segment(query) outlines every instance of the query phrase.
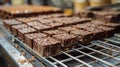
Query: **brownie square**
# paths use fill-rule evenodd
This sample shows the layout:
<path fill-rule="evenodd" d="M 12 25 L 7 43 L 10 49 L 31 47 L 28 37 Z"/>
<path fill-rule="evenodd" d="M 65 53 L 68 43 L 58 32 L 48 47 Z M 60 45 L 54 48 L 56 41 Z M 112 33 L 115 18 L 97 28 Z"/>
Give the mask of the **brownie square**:
<path fill-rule="evenodd" d="M 31 48 L 33 48 L 33 39 L 40 38 L 47 37 L 47 35 L 42 33 L 31 33 L 29 34 L 25 34 L 25 43 Z"/>
<path fill-rule="evenodd" d="M 48 19 L 42 19 L 44 18 L 40 19 L 42 18 L 38 19 L 39 22 L 45 24 L 54 22 L 53 21 L 53 20 L 50 19 L 52 18 Z"/>
<path fill-rule="evenodd" d="M 52 37 L 53 35 L 65 33 L 64 31 L 56 30 L 50 30 L 46 31 L 43 31 L 43 33 L 47 34 L 47 35 Z"/>
<path fill-rule="evenodd" d="M 51 29 L 50 26 L 45 25 L 37 21 L 32 22 L 26 23 L 30 26 L 31 26 L 39 31 L 42 31 Z"/>
<path fill-rule="evenodd" d="M 119 33 L 120 31 L 120 24 L 118 23 L 107 23 L 105 24 L 101 24 L 101 25 L 106 27 L 115 28 L 114 31 L 115 33 Z"/>
<path fill-rule="evenodd" d="M 104 31 L 100 29 L 96 29 L 97 26 L 98 28 L 98 25 L 96 26 L 91 25 L 93 26 L 85 28 L 84 29 L 93 33 L 93 40 L 95 40 L 102 39 L 106 37 L 106 35 Z"/>
<path fill-rule="evenodd" d="M 106 37 L 108 37 L 112 36 L 115 32 L 114 29 L 116 28 L 102 26 L 99 26 L 95 28 L 102 30 L 106 33 Z"/>
<path fill-rule="evenodd" d="M 92 32 L 79 29 L 80 30 L 75 30 L 70 32 L 70 34 L 72 34 L 76 36 L 81 43 L 89 43 L 93 38 L 93 33 Z"/>
<path fill-rule="evenodd" d="M 79 18 L 76 17 L 74 18 L 72 18 L 72 19 L 74 23 L 75 24 L 79 24 L 89 22 L 91 21 L 91 18 L 81 18 L 77 17 Z"/>
<path fill-rule="evenodd" d="M 76 17 L 72 17 L 70 18 L 69 18 L 61 23 L 64 23 L 67 27 L 67 25 L 71 25 L 82 24 L 88 22 L 92 21 L 91 20 L 90 18 L 80 18 Z"/>
<path fill-rule="evenodd" d="M 18 29 L 18 37 L 22 40 L 24 41 L 25 40 L 25 36 L 23 35 L 30 33 L 38 31 L 36 30 L 35 29 L 30 27 L 27 27 L 25 28 Z"/>
<path fill-rule="evenodd" d="M 28 5 L 30 6 L 26 5 L 23 5 L 25 6 L 19 5 L 21 6 L 10 6 L 4 7 L 6 6 L 0 7 L 0 14 L 1 12 L 0 16 L 4 19 L 18 18 L 21 17 L 28 17 L 41 15 L 46 14 L 50 14 L 59 13 L 63 13 L 63 11 L 59 8 L 48 6 L 34 6 Z"/>
<path fill-rule="evenodd" d="M 64 31 L 68 33 L 70 33 L 70 31 L 78 29 L 73 27 L 67 26 L 69 27 L 62 27 L 58 28 L 59 30 Z"/>
<path fill-rule="evenodd" d="M 46 25 L 51 26 L 49 27 L 56 28 L 61 27 L 65 24 L 58 22 L 54 21 L 50 23 L 46 23 Z"/>
<path fill-rule="evenodd" d="M 42 38 L 34 39 L 33 46 L 33 50 L 37 52 L 42 56 L 47 56 L 56 55 L 60 53 L 61 51 L 61 47 L 60 42 L 50 37 L 44 37 L 46 38 Z"/>
<path fill-rule="evenodd" d="M 108 22 L 113 22 L 117 23 L 120 22 L 119 17 L 120 19 L 120 12 L 94 12 L 95 15 L 97 20 Z"/>
<path fill-rule="evenodd" d="M 25 24 L 21 24 L 19 25 L 15 25 L 11 26 L 11 30 L 14 35 L 18 36 L 18 29 L 23 28 L 25 28 L 29 26 Z"/>
<path fill-rule="evenodd" d="M 89 23 L 86 23 L 84 24 L 82 24 L 72 25 L 70 26 L 74 28 L 83 29 L 88 27 L 92 24 Z"/>
<path fill-rule="evenodd" d="M 78 41 L 77 37 L 76 36 L 65 33 L 61 33 L 63 34 L 59 34 L 53 35 L 54 38 L 59 40 L 60 41 L 63 48 L 68 48 L 72 46 L 73 47 Z"/>
<path fill-rule="evenodd" d="M 11 33 L 11 27 L 12 25 L 16 25 L 23 24 L 21 22 L 17 21 L 14 19 L 9 19 L 7 20 L 3 20 L 3 24 Z"/>
<path fill-rule="evenodd" d="M 55 18 L 62 17 L 67 17 L 71 15 L 66 15 L 61 13 L 57 13 L 55 14 L 44 15 L 40 15 L 37 17 L 45 19 Z"/>
<path fill-rule="evenodd" d="M 21 22 L 26 23 L 32 22 L 38 19 L 36 18 L 38 17 L 30 17 L 28 18 L 16 18 L 16 20 Z"/>

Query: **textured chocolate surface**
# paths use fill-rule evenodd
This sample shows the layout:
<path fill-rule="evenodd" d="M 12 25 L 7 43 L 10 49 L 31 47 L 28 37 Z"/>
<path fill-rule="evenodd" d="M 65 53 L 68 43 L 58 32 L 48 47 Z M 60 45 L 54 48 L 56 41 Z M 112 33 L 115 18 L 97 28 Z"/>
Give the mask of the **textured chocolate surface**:
<path fill-rule="evenodd" d="M 70 27 L 60 27 L 59 30 L 64 31 L 68 33 L 71 33 L 69 32 L 77 29 L 78 28 Z"/>
<path fill-rule="evenodd" d="M 33 39 L 41 38 L 46 37 L 47 37 L 47 35 L 42 33 L 31 33 L 29 34 L 25 34 L 25 43 L 31 48 L 33 48 Z"/>
<path fill-rule="evenodd" d="M 13 19 L 9 20 L 3 20 L 3 23 L 6 28 L 10 31 L 11 31 L 11 26 L 14 25 L 22 24 L 22 23 Z"/>
<path fill-rule="evenodd" d="M 16 20 L 21 22 L 26 23 L 32 22 L 36 20 L 37 20 L 37 16 L 36 18 L 34 17 L 30 17 L 28 18 L 16 18 Z"/>
<path fill-rule="evenodd" d="M 56 30 L 51 30 L 47 31 L 43 31 L 43 33 L 47 34 L 49 36 L 53 36 L 53 35 L 65 33 L 64 31 Z"/>
<path fill-rule="evenodd" d="M 63 13 L 63 12 L 60 8 L 48 6 L 34 6 L 28 5 L 30 6 L 26 5 L 23 5 L 19 6 L 4 6 L 0 7 L 0 9 L 1 13 L 4 13 L 2 14 L 0 14 L 0 17 L 3 19 L 8 19 L 15 18 L 18 17 L 16 18 L 21 17 L 27 17 L 36 16 L 44 14 L 48 14 L 59 13 Z"/>
<path fill-rule="evenodd" d="M 75 30 L 70 32 L 70 34 L 72 34 L 76 36 L 81 43 L 89 43 L 93 38 L 93 33 L 91 32 L 79 29 L 80 30 Z"/>
<path fill-rule="evenodd" d="M 120 19 L 120 12 L 94 12 L 96 19 L 102 21 L 108 22 L 112 22 L 116 23 L 120 22 L 119 17 Z"/>
<path fill-rule="evenodd" d="M 65 33 L 61 34 L 53 35 L 54 38 L 60 40 L 58 41 L 62 41 L 61 42 L 62 47 L 69 47 L 74 46 L 74 43 L 75 45 L 78 41 L 76 36 Z"/>
<path fill-rule="evenodd" d="M 93 33 L 93 40 L 102 39 L 106 37 L 106 35 L 104 31 L 100 29 L 95 28 L 99 26 L 98 25 L 96 26 L 91 25 L 93 26 L 85 28 L 84 29 Z"/>
<path fill-rule="evenodd" d="M 47 30 L 50 29 L 50 26 L 48 26 L 37 21 L 35 21 L 33 22 L 26 23 L 39 31 Z"/>
<path fill-rule="evenodd" d="M 24 28 L 18 29 L 18 37 L 22 40 L 24 41 L 25 37 L 23 36 L 28 33 L 36 32 L 36 30 L 35 29 L 30 27 L 28 27 Z"/>
<path fill-rule="evenodd" d="M 34 41 L 33 50 L 34 50 L 39 53 L 39 54 L 43 56 L 47 56 L 59 54 L 61 50 L 61 46 L 59 42 L 59 41 L 56 40 L 50 37 L 46 37 L 44 38 L 34 39 Z"/>
<path fill-rule="evenodd" d="M 19 25 L 15 25 L 11 26 L 12 33 L 17 36 L 18 36 L 18 29 L 23 28 L 25 28 L 29 26 L 25 24 L 21 24 Z"/>
<path fill-rule="evenodd" d="M 102 26 L 99 26 L 95 28 L 102 30 L 106 33 L 106 37 L 108 37 L 112 36 L 115 32 L 114 30 L 116 29 L 114 28 Z"/>
<path fill-rule="evenodd" d="M 57 22 L 54 22 L 50 23 L 45 24 L 51 27 L 56 28 L 60 27 L 64 25 L 65 24 Z"/>

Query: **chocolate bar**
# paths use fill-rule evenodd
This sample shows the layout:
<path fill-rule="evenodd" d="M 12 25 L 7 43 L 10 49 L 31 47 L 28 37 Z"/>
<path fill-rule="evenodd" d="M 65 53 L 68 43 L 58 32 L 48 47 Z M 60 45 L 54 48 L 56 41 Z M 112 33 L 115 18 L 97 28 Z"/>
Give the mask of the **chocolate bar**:
<path fill-rule="evenodd" d="M 9 19 L 11 20 L 3 20 L 3 24 L 5 28 L 6 26 L 6 30 L 7 28 L 11 33 L 11 26 L 13 25 L 17 25 L 22 24 L 22 23 L 13 19 Z"/>
<path fill-rule="evenodd" d="M 23 28 L 25 28 L 29 26 L 25 24 L 21 24 L 19 25 L 15 25 L 11 26 L 11 30 L 14 35 L 18 36 L 18 29 Z"/>
<path fill-rule="evenodd" d="M 106 33 L 106 37 L 108 37 L 112 36 L 115 32 L 114 29 L 116 28 L 102 26 L 99 26 L 95 28 L 102 30 Z"/>
<path fill-rule="evenodd" d="M 120 13 L 118 12 L 94 12 L 96 19 L 102 21 L 107 22 L 111 22 L 116 23 L 120 22 L 119 17 L 120 19 Z"/>
<path fill-rule="evenodd" d="M 32 22 L 26 23 L 30 26 L 31 26 L 39 31 L 42 31 L 51 29 L 51 27 L 41 23 L 37 21 Z"/>
<path fill-rule="evenodd" d="M 33 45 L 34 43 L 33 48 L 33 50 L 37 52 L 42 56 L 47 56 L 56 55 L 60 53 L 61 51 L 61 46 L 60 42 L 50 37 L 44 37 L 46 38 L 42 38 L 34 39 Z"/>
<path fill-rule="evenodd" d="M 25 34 L 25 43 L 31 48 L 33 48 L 33 39 L 40 38 L 47 37 L 47 35 L 42 33 L 31 33 L 29 34 Z"/>
<path fill-rule="evenodd" d="M 0 14 L 1 12 L 0 17 L 3 19 L 9 19 L 13 18 L 26 17 L 38 16 L 39 15 L 48 14 L 59 13 L 63 13 L 63 12 L 60 8 L 48 6 L 29 6 L 31 5 L 27 6 L 29 5 L 26 5 L 22 6 L 4 6 L 0 7 L 0 12 L 1 10 Z"/>
<path fill-rule="evenodd" d="M 30 27 L 28 27 L 24 28 L 18 29 L 18 36 L 21 40 L 25 41 L 24 38 L 25 40 L 25 36 L 23 35 L 30 33 L 38 31 L 36 30 L 35 29 Z"/>
<path fill-rule="evenodd" d="M 43 33 L 47 34 L 47 35 L 52 37 L 53 35 L 65 33 L 64 31 L 56 30 L 50 30 L 46 31 L 43 31 Z"/>
<path fill-rule="evenodd" d="M 65 33 L 61 33 L 63 34 L 59 34 L 53 35 L 54 38 L 60 41 L 63 48 L 67 48 L 72 47 L 78 42 L 78 40 L 76 36 Z"/>
<path fill-rule="evenodd" d="M 70 31 L 70 34 L 72 34 L 76 36 L 78 40 L 82 43 L 89 43 L 93 38 L 93 33 L 89 31 L 81 30 L 83 29 L 77 29 L 79 30 Z"/>
<path fill-rule="evenodd" d="M 68 33 L 70 33 L 70 31 L 78 29 L 73 27 L 68 26 L 66 27 L 62 27 L 58 28 L 59 30 L 64 31 Z"/>

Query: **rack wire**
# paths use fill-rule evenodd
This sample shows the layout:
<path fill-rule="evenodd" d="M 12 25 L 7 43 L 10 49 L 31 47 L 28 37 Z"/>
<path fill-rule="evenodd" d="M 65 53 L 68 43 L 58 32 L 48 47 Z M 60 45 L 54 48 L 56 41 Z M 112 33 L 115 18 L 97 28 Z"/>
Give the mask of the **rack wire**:
<path fill-rule="evenodd" d="M 55 56 L 43 57 L 38 54 L 28 47 L 21 41 L 17 38 L 13 36 L 13 35 L 8 32 L 6 32 L 8 36 L 9 34 L 10 38 L 12 37 L 11 41 L 12 40 L 13 40 L 17 42 L 20 46 L 33 55 L 41 62 L 48 66 L 49 67 L 97 67 L 95 66 L 100 67 L 120 67 L 120 34 L 116 34 L 112 37 L 108 38 L 106 38 L 103 40 L 92 41 L 91 43 L 86 45 L 78 43 L 79 44 L 75 44 L 79 47 L 74 48 L 71 50 L 66 51 L 62 51 L 61 54 Z"/>
<path fill-rule="evenodd" d="M 72 66 L 79 67 L 97 67 L 95 66 L 100 67 L 119 67 L 120 65 L 120 34 L 115 34 L 113 37 L 104 39 L 104 41 L 98 40 L 96 41 L 92 41 L 91 44 L 87 45 L 80 44 L 76 44 L 80 47 L 76 48 L 75 48 L 69 51 L 63 51 L 60 55 L 56 56 L 51 56 L 45 59 L 49 60 L 53 60 L 51 61 L 52 63 L 53 64 L 59 67 L 74 67 Z M 65 56 L 67 56 L 66 58 L 62 58 Z M 72 65 L 75 64 L 77 65 Z M 60 59 L 61 58 L 63 59 Z M 75 62 L 77 63 L 74 63 Z"/>

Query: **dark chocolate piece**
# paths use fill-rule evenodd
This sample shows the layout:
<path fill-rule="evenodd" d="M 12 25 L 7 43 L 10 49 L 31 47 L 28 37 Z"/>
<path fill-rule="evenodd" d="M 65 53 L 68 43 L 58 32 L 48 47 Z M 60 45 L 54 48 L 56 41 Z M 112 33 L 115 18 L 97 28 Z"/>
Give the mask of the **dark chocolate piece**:
<path fill-rule="evenodd" d="M 25 37 L 24 35 L 29 33 L 36 32 L 36 30 L 35 29 L 30 27 L 28 27 L 24 28 L 18 29 L 18 37 L 22 40 L 24 41 Z"/>
<path fill-rule="evenodd" d="M 47 23 L 45 24 L 51 27 L 54 28 L 62 27 L 64 24 L 62 23 L 56 22 L 50 22 L 52 23 Z"/>
<path fill-rule="evenodd" d="M 38 31 L 42 31 L 51 29 L 51 27 L 43 24 L 37 21 L 32 22 L 26 23 L 29 25 L 38 30 Z"/>
<path fill-rule="evenodd" d="M 16 20 L 24 23 L 27 23 L 35 21 L 39 18 L 36 17 L 31 17 L 27 18 L 16 18 Z"/>
<path fill-rule="evenodd" d="M 31 6 L 26 5 L 22 6 L 10 6 L 4 7 L 6 6 L 0 7 L 0 14 L 1 12 L 0 17 L 3 19 L 8 19 L 15 18 L 26 17 L 39 16 L 37 15 L 50 14 L 59 13 L 63 13 L 63 12 L 60 8 L 48 6 Z"/>
<path fill-rule="evenodd" d="M 64 31 L 68 33 L 71 33 L 69 32 L 77 29 L 78 28 L 70 27 L 63 27 L 59 28 L 59 30 Z"/>
<path fill-rule="evenodd" d="M 94 12 L 96 19 L 102 21 L 107 22 L 111 22 L 116 23 L 120 22 L 119 17 L 120 19 L 120 12 Z"/>
<path fill-rule="evenodd" d="M 104 31 L 100 29 L 95 28 L 99 26 L 98 25 L 96 26 L 91 25 L 91 27 L 87 27 L 83 29 L 89 31 L 93 33 L 93 40 L 95 40 L 102 39 L 106 37 L 106 35 Z"/>
<path fill-rule="evenodd" d="M 23 28 L 25 28 L 29 26 L 25 24 L 21 24 L 19 25 L 13 25 L 11 28 L 12 33 L 17 36 L 18 36 L 18 29 Z"/>
<path fill-rule="evenodd" d="M 65 33 L 60 34 L 54 35 L 53 36 L 54 38 L 59 40 L 60 42 L 61 40 L 61 44 L 63 48 L 67 48 L 72 46 L 73 47 L 78 41 L 76 36 Z"/>
<path fill-rule="evenodd" d="M 40 38 L 47 37 L 47 35 L 42 33 L 31 33 L 29 34 L 25 34 L 25 43 L 31 48 L 33 48 L 33 39 Z"/>
<path fill-rule="evenodd" d="M 89 43 L 93 38 L 93 33 L 91 32 L 79 29 L 80 30 L 75 30 L 70 32 L 70 34 L 72 34 L 76 36 L 81 43 Z"/>
<path fill-rule="evenodd" d="M 8 19 L 10 20 L 3 20 L 3 23 L 6 28 L 11 32 L 11 26 L 13 25 L 17 25 L 22 24 L 22 23 L 13 19 Z"/>
<path fill-rule="evenodd" d="M 106 33 L 106 37 L 114 36 L 112 35 L 115 33 L 114 29 L 116 28 L 102 26 L 99 26 L 95 28 L 102 30 Z"/>
<path fill-rule="evenodd" d="M 34 50 L 40 54 L 42 56 L 47 56 L 56 55 L 60 53 L 61 51 L 61 47 L 60 42 L 50 37 L 46 37 L 44 38 L 34 39 L 33 47 L 33 51 Z"/>
<path fill-rule="evenodd" d="M 56 30 L 50 30 L 46 31 L 43 31 L 43 33 L 47 34 L 47 35 L 52 37 L 53 35 L 65 33 L 64 31 Z"/>

